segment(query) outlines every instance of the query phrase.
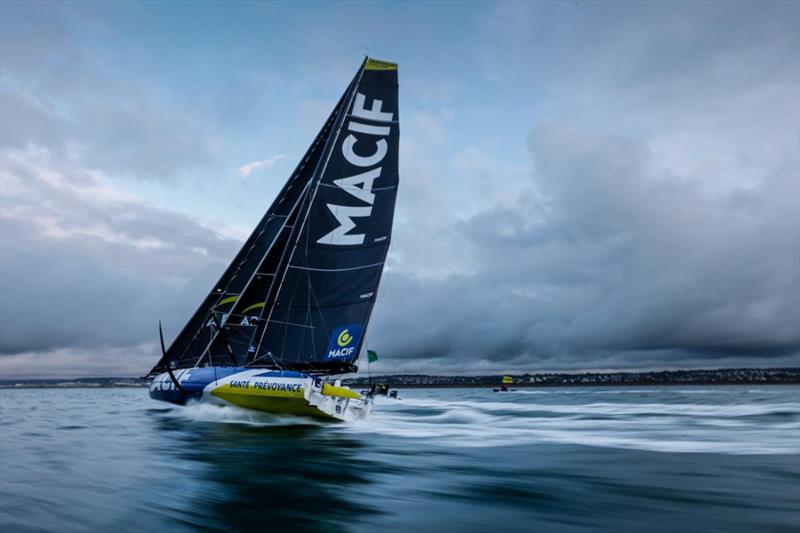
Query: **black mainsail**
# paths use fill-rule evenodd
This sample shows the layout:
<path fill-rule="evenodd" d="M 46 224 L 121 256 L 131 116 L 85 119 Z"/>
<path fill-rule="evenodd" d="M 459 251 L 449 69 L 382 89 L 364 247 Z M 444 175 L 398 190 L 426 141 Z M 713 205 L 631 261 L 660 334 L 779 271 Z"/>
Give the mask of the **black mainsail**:
<path fill-rule="evenodd" d="M 398 101 L 396 64 L 366 58 L 314 141 L 276 199 L 225 272 L 150 374 L 164 372 L 168 364 L 175 368 L 202 366 L 259 366 L 331 374 L 353 371 L 363 344 L 389 246 L 398 180 Z"/>

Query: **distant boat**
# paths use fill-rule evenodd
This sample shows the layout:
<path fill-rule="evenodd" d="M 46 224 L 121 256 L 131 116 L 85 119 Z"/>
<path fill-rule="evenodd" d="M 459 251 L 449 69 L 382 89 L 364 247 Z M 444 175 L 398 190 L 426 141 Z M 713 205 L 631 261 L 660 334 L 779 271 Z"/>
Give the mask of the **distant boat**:
<path fill-rule="evenodd" d="M 514 391 L 517 389 L 509 389 L 508 386 L 513 383 L 513 378 L 510 376 L 503 376 L 502 379 L 500 388 L 494 388 L 493 391 L 496 392 L 507 392 Z"/>
<path fill-rule="evenodd" d="M 150 389 L 151 398 L 179 404 L 194 400 L 233 405 L 269 412 L 305 415 L 342 420 L 364 418 L 371 411 L 372 399 L 322 377 L 356 372 L 389 246 L 398 180 L 398 75 L 397 64 L 366 58 L 304 156 L 248 240 L 167 350 L 160 327 L 162 357 L 147 376 L 154 377 Z"/>

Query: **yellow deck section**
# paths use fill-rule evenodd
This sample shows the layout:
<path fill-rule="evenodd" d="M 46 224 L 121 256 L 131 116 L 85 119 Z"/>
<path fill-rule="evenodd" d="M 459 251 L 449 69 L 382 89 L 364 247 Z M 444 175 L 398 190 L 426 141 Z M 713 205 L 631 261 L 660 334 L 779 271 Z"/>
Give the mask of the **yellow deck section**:
<path fill-rule="evenodd" d="M 322 394 L 328 396 L 333 396 L 345 398 L 361 399 L 363 397 L 358 393 L 347 388 L 332 386 L 334 385 L 324 384 L 323 383 Z"/>

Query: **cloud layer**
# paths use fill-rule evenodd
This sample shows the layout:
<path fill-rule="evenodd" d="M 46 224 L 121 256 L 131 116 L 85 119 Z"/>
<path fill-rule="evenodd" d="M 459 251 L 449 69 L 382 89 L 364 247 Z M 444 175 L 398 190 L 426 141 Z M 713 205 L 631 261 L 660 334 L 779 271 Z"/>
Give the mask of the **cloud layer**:
<path fill-rule="evenodd" d="M 140 351 L 138 345 L 152 342 L 159 318 L 173 329 L 178 329 L 238 248 L 239 243 L 185 216 L 151 207 L 112 188 L 100 172 L 90 172 L 40 149 L 21 152 L 9 150 L 3 151 L 2 170 L 0 272 L 0 329 L 0 353 L 12 358 L 21 353 L 53 353 L 60 357 L 69 352 L 89 351 L 106 360 L 110 351 L 119 355 L 127 346 Z M 5 368 L 12 363 L 4 357 L 0 362 Z M 130 365 L 118 360 L 121 369 Z"/>
<path fill-rule="evenodd" d="M 448 372 L 800 364 L 800 30 L 796 3 L 666 5 L 597 3 L 560 4 L 504 3 L 481 5 L 454 21 L 396 6 L 397 31 L 416 27 L 415 40 L 378 32 L 370 37 L 395 52 L 401 63 L 401 182 L 392 248 L 369 336 L 370 347 L 382 353 L 377 371 Z M 149 45 L 137 37 L 168 15 L 145 5 L 66 10 L 3 5 L 0 96 L 0 373 L 4 376 L 141 375 L 157 357 L 155 324 L 162 318 L 169 338 L 177 332 L 240 246 L 240 201 L 264 210 L 273 198 L 256 191 L 281 164 L 282 154 L 236 167 L 256 154 L 294 153 L 256 136 L 264 128 L 297 140 L 300 153 L 346 83 L 350 66 L 340 56 L 360 53 L 364 43 L 342 43 L 321 51 L 315 40 L 327 35 L 323 13 L 302 17 L 306 26 L 320 25 L 291 62 L 295 78 L 259 69 L 274 47 L 239 32 L 227 36 L 225 53 L 198 52 L 191 32 L 216 28 L 214 16 L 173 38 L 190 44 L 184 51 L 156 31 Z M 363 28 L 379 27 L 385 13 L 353 4 L 342 21 Z M 247 182 L 192 177 L 192 173 L 209 167 L 248 178 Z M 285 121 L 272 119 L 277 102 L 301 102 Z M 255 137 L 240 151 L 219 132 Z M 292 26 L 275 11 L 275 30 Z M 220 86 L 221 69 L 237 83 Z M 199 206 L 189 212 L 156 206 Z M 206 215 L 208 205 L 227 210 Z"/>
<path fill-rule="evenodd" d="M 457 224 L 450 244 L 461 249 L 470 271 L 435 280 L 409 274 L 415 269 L 397 266 L 387 275 L 380 320 L 392 326 L 375 331 L 376 343 L 408 358 L 442 358 L 441 368 L 451 365 L 512 368 L 539 367 L 582 368 L 590 360 L 594 366 L 632 366 L 714 364 L 727 357 L 746 356 L 748 362 L 791 361 L 800 341 L 798 261 L 800 250 L 796 162 L 771 170 L 759 186 L 710 193 L 700 183 L 662 170 L 642 143 L 583 134 L 561 126 L 543 125 L 533 129 L 528 142 L 538 169 L 528 188 L 505 205 L 483 210 Z M 412 262 L 427 250 L 423 246 L 405 260 Z"/>

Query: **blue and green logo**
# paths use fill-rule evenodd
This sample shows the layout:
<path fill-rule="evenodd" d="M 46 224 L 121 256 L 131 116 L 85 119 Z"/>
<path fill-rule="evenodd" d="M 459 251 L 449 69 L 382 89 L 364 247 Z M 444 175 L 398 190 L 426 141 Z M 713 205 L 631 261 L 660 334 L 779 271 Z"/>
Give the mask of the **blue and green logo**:
<path fill-rule="evenodd" d="M 358 324 L 352 324 L 335 328 L 331 335 L 326 355 L 326 359 L 349 359 L 354 357 L 355 351 L 359 344 L 363 329 L 362 325 Z"/>

